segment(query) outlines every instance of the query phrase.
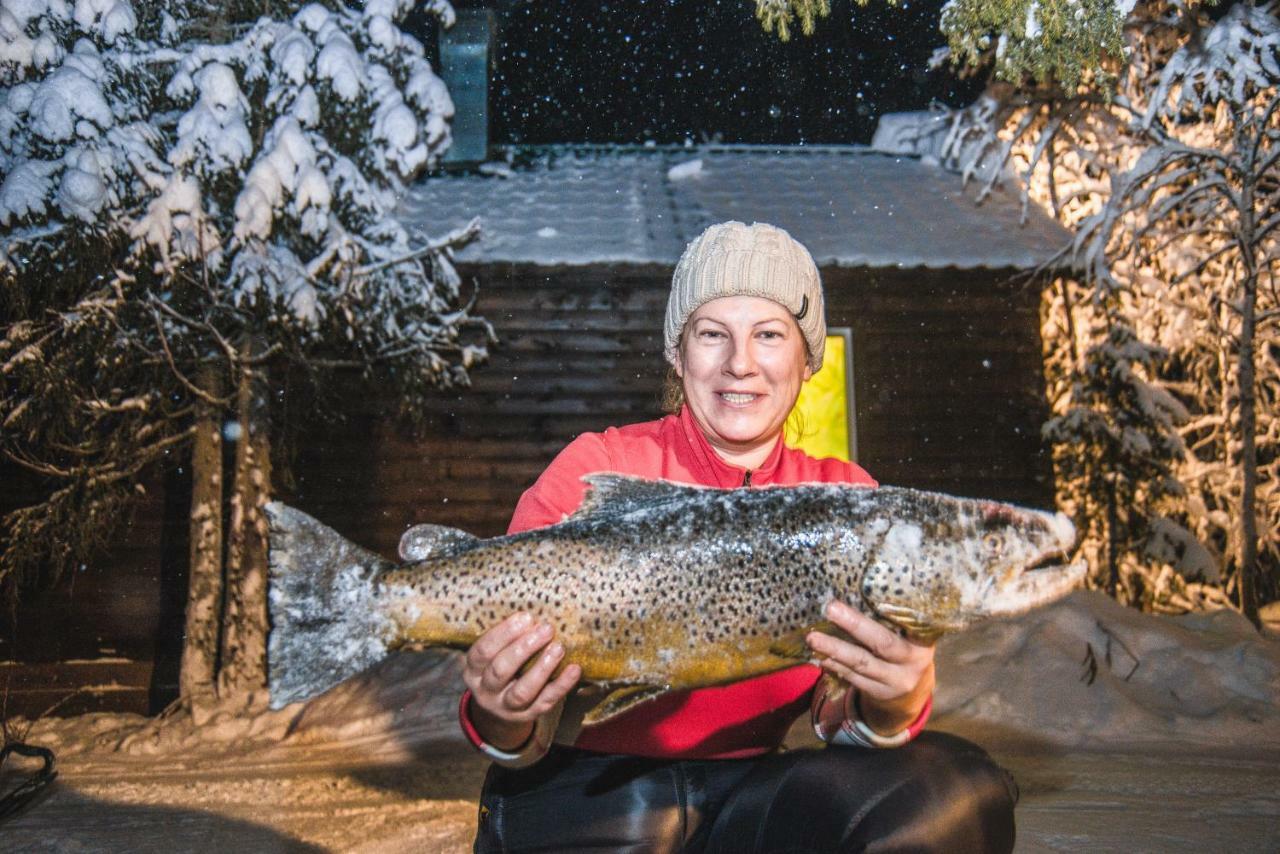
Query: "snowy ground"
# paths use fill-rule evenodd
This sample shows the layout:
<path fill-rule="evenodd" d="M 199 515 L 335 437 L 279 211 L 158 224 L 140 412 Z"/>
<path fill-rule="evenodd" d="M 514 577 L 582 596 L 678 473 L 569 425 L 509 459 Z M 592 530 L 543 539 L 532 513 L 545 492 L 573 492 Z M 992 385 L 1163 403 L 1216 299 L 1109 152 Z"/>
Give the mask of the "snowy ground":
<path fill-rule="evenodd" d="M 981 742 L 1013 771 L 1022 789 L 1018 818 L 1020 851 L 1280 851 L 1280 639 L 1260 637 L 1234 614 L 1160 619 L 1131 613 L 1094 594 L 1077 594 L 1058 606 L 944 641 L 935 727 L 955 731 Z M 459 739 L 453 727 L 456 663 L 449 658 L 403 655 L 306 706 L 248 716 L 229 709 L 205 709 L 198 728 L 186 716 L 155 724 L 127 716 L 90 716 L 37 723 L 25 740 L 58 749 L 61 777 L 45 798 L 2 826 L 5 851 L 468 851 L 483 764 Z"/>

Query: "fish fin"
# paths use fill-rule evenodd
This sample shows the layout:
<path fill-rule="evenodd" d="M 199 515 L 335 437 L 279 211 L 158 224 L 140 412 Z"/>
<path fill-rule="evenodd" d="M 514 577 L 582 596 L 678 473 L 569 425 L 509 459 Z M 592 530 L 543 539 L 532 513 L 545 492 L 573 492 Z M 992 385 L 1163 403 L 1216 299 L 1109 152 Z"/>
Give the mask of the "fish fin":
<path fill-rule="evenodd" d="M 659 480 L 655 480 L 602 472 L 585 475 L 581 479 L 589 486 L 580 507 L 569 518 L 593 515 L 625 513 L 686 497 L 691 493 L 703 491 L 707 488 Z"/>
<path fill-rule="evenodd" d="M 944 633 L 947 627 L 938 625 L 932 618 L 920 611 L 903 606 L 886 603 L 877 603 L 874 607 L 877 615 L 890 622 L 904 631 L 911 637 L 919 640 L 928 641 L 935 640 Z"/>
<path fill-rule="evenodd" d="M 402 561 L 421 561 L 476 542 L 477 538 L 467 532 L 454 528 L 431 524 L 420 524 L 408 528 L 401 537 L 398 551 Z"/>
<path fill-rule="evenodd" d="M 271 709 L 313 697 L 383 659 L 400 638 L 397 624 L 379 605 L 375 591 L 378 576 L 394 564 L 354 544 L 308 515 L 276 501 L 265 505 L 269 526 L 269 611 L 271 626 L 268 648 L 268 669 Z"/>
<path fill-rule="evenodd" d="M 837 637 L 844 637 L 848 636 L 841 629 L 832 622 L 824 620 L 811 625 L 799 631 L 788 634 L 775 641 L 769 648 L 769 652 L 776 656 L 786 659 L 808 661 L 814 657 L 813 651 L 806 642 L 807 635 L 814 630 Z"/>
<path fill-rule="evenodd" d="M 843 679 L 831 673 L 824 671 L 821 678 L 827 702 L 833 704 L 838 704 L 843 708 L 844 694 L 850 689 L 850 684 Z"/>
<path fill-rule="evenodd" d="M 584 725 L 601 723 L 619 715 L 645 702 L 655 698 L 669 691 L 669 686 L 637 685 L 629 685 L 612 691 L 603 700 L 584 715 L 583 720 Z"/>

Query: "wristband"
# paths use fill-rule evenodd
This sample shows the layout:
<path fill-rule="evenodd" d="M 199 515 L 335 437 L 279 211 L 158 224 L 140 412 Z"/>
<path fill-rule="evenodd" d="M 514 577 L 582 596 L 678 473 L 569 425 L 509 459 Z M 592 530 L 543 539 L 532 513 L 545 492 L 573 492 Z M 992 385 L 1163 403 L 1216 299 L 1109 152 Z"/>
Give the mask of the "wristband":
<path fill-rule="evenodd" d="M 886 748 L 900 747 L 913 739 L 923 728 L 931 712 L 932 702 L 931 694 L 914 721 L 899 732 L 887 736 L 878 733 L 865 723 L 860 707 L 860 694 L 855 690 L 851 690 L 846 696 L 846 714 L 840 732 L 851 742 L 863 747 Z M 852 694 L 852 714 L 849 709 Z"/>
<path fill-rule="evenodd" d="M 536 720 L 530 737 L 514 751 L 506 751 L 487 743 L 480 735 L 471 719 L 469 710 L 472 693 L 468 688 L 463 693 L 459 703 L 459 723 L 464 734 L 473 747 L 500 765 L 516 768 L 532 764 L 542 758 L 549 750 L 560 715 L 562 704 Z"/>

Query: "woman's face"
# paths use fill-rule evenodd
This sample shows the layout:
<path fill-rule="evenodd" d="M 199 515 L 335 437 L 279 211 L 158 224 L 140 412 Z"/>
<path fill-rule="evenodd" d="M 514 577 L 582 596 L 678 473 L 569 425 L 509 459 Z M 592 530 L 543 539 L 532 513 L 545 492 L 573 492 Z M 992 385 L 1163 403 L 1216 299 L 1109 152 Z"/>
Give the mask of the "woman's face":
<path fill-rule="evenodd" d="M 734 296 L 711 300 L 697 309 L 686 323 L 676 372 L 681 378 L 686 404 L 709 442 L 729 460 L 764 446 L 771 448 L 799 394 L 802 383 L 810 376 L 804 339 L 792 315 L 781 305 L 765 298 Z"/>

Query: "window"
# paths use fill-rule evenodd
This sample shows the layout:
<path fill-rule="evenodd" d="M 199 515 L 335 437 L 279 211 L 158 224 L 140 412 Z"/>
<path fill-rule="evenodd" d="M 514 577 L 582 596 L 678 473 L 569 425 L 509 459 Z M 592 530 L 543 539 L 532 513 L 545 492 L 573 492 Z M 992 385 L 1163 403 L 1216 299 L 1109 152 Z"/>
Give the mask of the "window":
<path fill-rule="evenodd" d="M 857 457 L 853 371 L 852 334 L 850 327 L 828 328 L 823 368 L 803 386 L 796 405 L 786 424 L 785 441 L 789 447 L 798 448 L 816 458 L 833 457 L 847 461 L 856 461 Z"/>

